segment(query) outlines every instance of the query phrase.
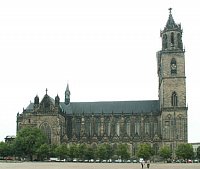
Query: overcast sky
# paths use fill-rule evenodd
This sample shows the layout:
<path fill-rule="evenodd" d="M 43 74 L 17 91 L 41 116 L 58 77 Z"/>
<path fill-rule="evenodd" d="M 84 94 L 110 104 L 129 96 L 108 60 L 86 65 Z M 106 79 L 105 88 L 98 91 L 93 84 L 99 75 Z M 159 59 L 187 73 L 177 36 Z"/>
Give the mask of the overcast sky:
<path fill-rule="evenodd" d="M 200 137 L 199 130 L 200 126 L 199 119 L 199 111 L 200 77 L 198 73 L 200 70 L 199 62 L 200 28 L 200 13 L 198 1 L 194 0 L 187 1 L 177 0 L 141 0 L 137 1 L 129 0 L 103 0 L 99 1 L 95 0 L 37 0 L 31 1 L 23 0 L 12 0 L 8 1 L 0 1 L 0 107 L 0 141 L 4 139 L 7 135 L 16 135 L 16 116 L 18 112 L 21 113 L 23 109 L 27 107 L 29 103 L 34 101 L 34 98 L 37 94 L 41 100 L 45 94 L 46 87 L 48 90 L 48 94 L 53 98 L 58 94 L 61 100 L 64 101 L 64 93 L 68 82 L 71 93 L 71 102 L 83 101 L 148 100 L 158 100 L 158 83 L 156 54 L 161 48 L 160 30 L 163 29 L 167 21 L 169 14 L 168 8 L 173 7 L 172 14 L 176 23 L 181 23 L 183 30 L 183 41 L 185 49 L 186 65 L 187 102 L 188 106 L 188 134 L 189 142 L 200 142 Z"/>

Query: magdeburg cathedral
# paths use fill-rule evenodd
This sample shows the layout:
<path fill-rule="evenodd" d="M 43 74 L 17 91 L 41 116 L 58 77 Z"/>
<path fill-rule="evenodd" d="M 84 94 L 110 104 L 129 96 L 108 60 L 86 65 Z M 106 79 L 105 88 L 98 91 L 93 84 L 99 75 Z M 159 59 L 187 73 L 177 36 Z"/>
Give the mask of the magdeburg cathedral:
<path fill-rule="evenodd" d="M 40 128 L 46 135 L 50 144 L 59 144 L 64 143 L 68 144 L 79 143 L 85 143 L 95 147 L 99 144 L 107 143 L 112 145 L 120 143 L 127 143 L 130 149 L 131 155 L 134 156 L 138 147 L 141 143 L 149 143 L 155 151 L 155 153 L 158 153 L 159 148 L 164 145 L 169 145 L 173 152 L 179 143 L 187 143 L 188 139 L 187 126 L 187 112 L 188 108 L 186 105 L 186 87 L 185 64 L 185 50 L 183 49 L 182 36 L 182 29 L 180 24 L 175 23 L 170 8 L 169 17 L 164 28 L 160 33 L 160 36 L 162 40 L 162 49 L 156 53 L 157 60 L 158 90 L 159 99 L 157 100 L 125 101 L 84 102 L 71 102 L 69 85 L 67 85 L 65 92 L 65 100 L 61 101 L 58 95 L 53 98 L 48 95 L 47 90 L 42 100 L 37 95 L 34 99 L 34 102 L 29 104 L 22 112 L 17 114 L 17 132 L 21 129 L 28 126 Z"/>

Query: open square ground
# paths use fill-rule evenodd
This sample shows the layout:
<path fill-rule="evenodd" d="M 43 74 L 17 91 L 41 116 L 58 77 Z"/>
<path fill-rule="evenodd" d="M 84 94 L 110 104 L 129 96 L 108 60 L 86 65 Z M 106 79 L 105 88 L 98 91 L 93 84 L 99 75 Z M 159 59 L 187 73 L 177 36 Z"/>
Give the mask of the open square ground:
<path fill-rule="evenodd" d="M 0 168 L 3 169 L 141 169 L 141 165 L 138 163 L 93 163 L 81 163 L 55 162 L 24 162 L 20 163 L 0 163 Z M 200 163 L 192 163 L 188 164 L 182 163 L 174 163 L 170 164 L 158 163 L 151 163 L 150 168 L 151 169 L 196 169 L 200 169 Z M 144 169 L 146 169 L 147 168 L 145 164 Z"/>

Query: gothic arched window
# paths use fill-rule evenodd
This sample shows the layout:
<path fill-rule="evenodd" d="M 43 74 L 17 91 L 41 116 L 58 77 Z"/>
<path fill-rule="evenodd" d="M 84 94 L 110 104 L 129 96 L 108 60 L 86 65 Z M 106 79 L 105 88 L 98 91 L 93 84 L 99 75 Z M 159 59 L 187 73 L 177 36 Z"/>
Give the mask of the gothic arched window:
<path fill-rule="evenodd" d="M 153 146 L 153 148 L 155 155 L 158 155 L 159 151 L 159 147 L 157 143 L 156 142 Z"/>
<path fill-rule="evenodd" d="M 156 122 L 155 121 L 153 125 L 154 131 L 153 130 L 154 134 L 158 133 L 158 123 Z"/>
<path fill-rule="evenodd" d="M 171 36 L 171 45 L 173 48 L 174 44 L 174 33 L 172 31 Z"/>
<path fill-rule="evenodd" d="M 150 134 L 150 124 L 148 119 L 146 119 L 144 124 L 145 134 Z"/>
<path fill-rule="evenodd" d="M 91 125 L 90 118 L 87 118 L 85 121 L 85 134 L 86 132 L 89 137 L 91 134 Z"/>
<path fill-rule="evenodd" d="M 176 121 L 176 126 L 177 124 L 176 128 L 177 126 L 177 131 L 176 135 L 177 139 L 183 139 L 184 137 L 184 120 L 182 115 L 179 115 Z"/>
<path fill-rule="evenodd" d="M 163 36 L 163 40 L 162 45 L 163 43 L 163 49 L 166 49 L 167 47 L 167 35 L 165 33 Z"/>
<path fill-rule="evenodd" d="M 110 121 L 107 121 L 107 135 L 110 136 L 111 134 L 111 125 Z"/>
<path fill-rule="evenodd" d="M 44 123 L 40 126 L 41 131 L 42 130 L 43 131 L 47 138 L 48 143 L 51 144 L 51 129 L 49 125 L 50 124 Z"/>
<path fill-rule="evenodd" d="M 171 68 L 171 74 L 177 74 L 177 66 L 175 58 L 174 57 L 171 61 L 171 66 L 170 64 Z"/>
<path fill-rule="evenodd" d="M 100 136 L 101 127 L 101 123 L 100 118 L 97 117 L 95 123 L 95 134 L 98 136 Z"/>
<path fill-rule="evenodd" d="M 110 135 L 109 123 L 109 119 L 106 117 L 104 121 L 104 134 L 109 135 Z"/>
<path fill-rule="evenodd" d="M 131 125 L 130 120 L 127 120 L 126 123 L 126 132 L 129 137 L 131 133 L 130 127 L 131 129 L 130 125 L 131 127 L 130 123 Z"/>
<path fill-rule="evenodd" d="M 181 35 L 179 32 L 177 35 L 178 48 L 180 49 L 184 48 L 182 46 L 182 42 Z"/>
<path fill-rule="evenodd" d="M 119 137 L 120 135 L 120 125 L 118 121 L 116 124 L 116 133 Z"/>
<path fill-rule="evenodd" d="M 175 107 L 178 105 L 178 101 L 176 92 L 173 92 L 171 98 L 171 104 L 174 108 Z"/>
<path fill-rule="evenodd" d="M 135 127 L 135 133 L 136 135 L 140 135 L 140 121 L 138 119 L 135 123 L 134 129 Z"/>
<path fill-rule="evenodd" d="M 171 135 L 171 129 L 170 131 L 171 125 L 171 121 L 172 119 L 170 114 L 168 115 L 167 115 L 166 119 L 165 117 L 163 132 L 163 138 L 166 139 L 170 139 Z"/>
<path fill-rule="evenodd" d="M 82 118 L 78 117 L 76 119 L 76 125 L 75 128 L 76 126 L 75 132 L 76 130 L 76 135 L 79 136 L 80 136 L 81 126 L 81 119 Z"/>

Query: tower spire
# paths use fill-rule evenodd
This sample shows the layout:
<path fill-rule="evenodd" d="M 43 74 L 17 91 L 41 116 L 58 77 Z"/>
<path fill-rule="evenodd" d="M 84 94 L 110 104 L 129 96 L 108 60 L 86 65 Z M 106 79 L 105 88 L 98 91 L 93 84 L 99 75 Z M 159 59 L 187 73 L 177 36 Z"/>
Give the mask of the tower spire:
<path fill-rule="evenodd" d="M 66 91 L 67 89 L 69 92 L 69 84 L 67 83 Z"/>
<path fill-rule="evenodd" d="M 165 51 L 176 51 L 183 52 L 182 35 L 182 31 L 181 24 L 177 24 L 174 20 L 172 14 L 172 8 L 169 8 L 169 16 L 166 25 L 161 33 L 162 41 L 162 50 Z"/>
<path fill-rule="evenodd" d="M 70 102 L 70 95 L 69 84 L 67 82 L 67 85 L 65 93 L 65 103 L 67 106 Z"/>
<path fill-rule="evenodd" d="M 169 16 L 168 20 L 166 24 L 166 29 L 173 29 L 178 28 L 178 26 L 175 22 L 172 15 L 172 8 L 167 9 L 169 10 Z"/>

